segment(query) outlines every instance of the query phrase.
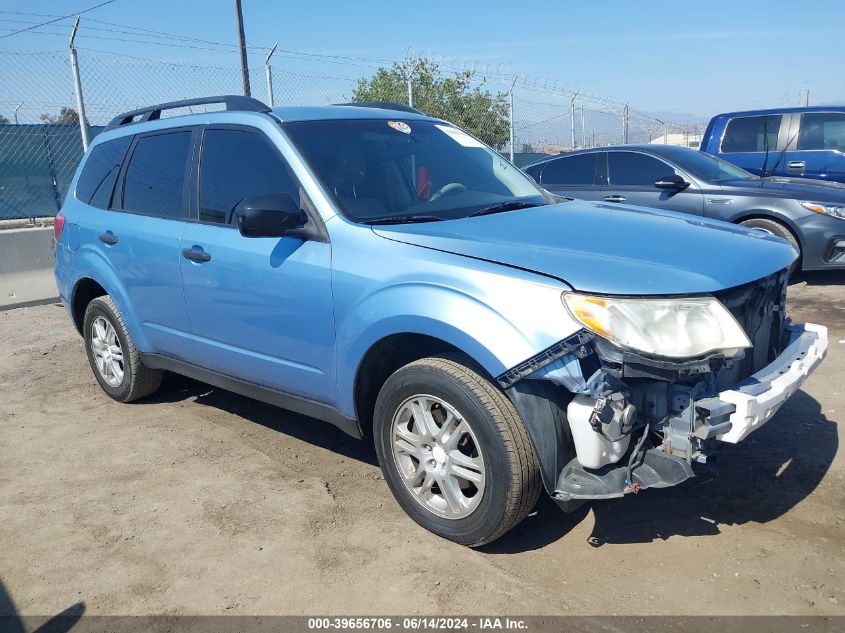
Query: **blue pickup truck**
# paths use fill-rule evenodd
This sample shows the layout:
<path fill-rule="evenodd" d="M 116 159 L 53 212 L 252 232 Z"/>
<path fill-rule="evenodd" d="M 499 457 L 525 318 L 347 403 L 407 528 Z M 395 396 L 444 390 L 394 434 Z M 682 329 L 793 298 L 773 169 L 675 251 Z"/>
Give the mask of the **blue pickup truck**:
<path fill-rule="evenodd" d="M 702 138 L 700 149 L 710 154 L 724 159 L 750 172 L 763 176 L 809 178 L 840 182 L 845 182 L 845 106 L 815 106 L 725 113 L 714 116 L 709 123 Z"/>

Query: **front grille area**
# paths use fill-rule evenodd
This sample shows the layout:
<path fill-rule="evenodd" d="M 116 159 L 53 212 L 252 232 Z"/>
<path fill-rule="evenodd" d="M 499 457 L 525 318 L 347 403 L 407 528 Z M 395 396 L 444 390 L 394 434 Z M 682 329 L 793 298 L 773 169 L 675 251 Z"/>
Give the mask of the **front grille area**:
<path fill-rule="evenodd" d="M 781 336 L 785 315 L 785 304 L 788 275 L 787 271 L 782 271 L 768 277 L 714 294 L 728 309 L 745 331 L 754 347 L 746 351 L 744 357 L 719 371 L 716 377 L 717 389 L 722 390 L 760 370 L 774 360 L 780 354 Z"/>

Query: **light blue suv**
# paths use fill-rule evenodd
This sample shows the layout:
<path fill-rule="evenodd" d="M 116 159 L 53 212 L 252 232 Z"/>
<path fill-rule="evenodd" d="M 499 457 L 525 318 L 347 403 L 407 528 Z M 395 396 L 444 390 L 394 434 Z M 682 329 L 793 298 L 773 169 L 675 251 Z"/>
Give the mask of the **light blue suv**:
<path fill-rule="evenodd" d="M 270 108 L 251 98 L 228 96 L 153 106 L 118 116 L 96 139 L 81 164 L 56 223 L 57 283 L 64 303 L 83 340 L 96 379 L 108 396 L 125 403 L 151 395 L 166 369 L 335 424 L 352 436 L 371 438 L 390 489 L 406 512 L 422 526 L 444 537 L 473 547 L 495 540 L 526 516 L 543 488 L 564 508 L 682 482 L 722 444 L 740 441 L 770 418 L 824 357 L 828 342 L 824 326 L 790 324 L 784 313 L 787 270 L 797 254 L 784 240 L 754 230 L 671 212 L 566 200 L 548 193 L 494 151 L 460 129 L 395 103 Z M 217 103 L 223 111 L 161 118 L 168 110 Z"/>

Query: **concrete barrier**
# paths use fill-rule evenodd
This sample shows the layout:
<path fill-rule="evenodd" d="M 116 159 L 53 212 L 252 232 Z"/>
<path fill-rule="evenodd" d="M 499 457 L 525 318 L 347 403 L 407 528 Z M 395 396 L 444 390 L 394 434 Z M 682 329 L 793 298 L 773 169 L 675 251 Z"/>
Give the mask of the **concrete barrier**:
<path fill-rule="evenodd" d="M 53 275 L 55 262 L 52 250 L 53 226 L 41 227 L 14 228 L 0 231 L 0 310 L 58 300 L 58 292 Z"/>

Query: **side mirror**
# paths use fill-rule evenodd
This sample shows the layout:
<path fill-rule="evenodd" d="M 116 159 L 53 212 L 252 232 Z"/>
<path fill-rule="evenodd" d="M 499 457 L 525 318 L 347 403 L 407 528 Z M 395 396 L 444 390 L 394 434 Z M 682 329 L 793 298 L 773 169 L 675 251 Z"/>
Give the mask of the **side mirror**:
<path fill-rule="evenodd" d="M 671 174 L 658 179 L 654 184 L 654 186 L 659 189 L 672 189 L 680 191 L 690 186 L 690 183 L 686 181 L 680 176 L 676 174 Z"/>
<path fill-rule="evenodd" d="M 307 221 L 307 216 L 300 208 L 298 204 L 289 194 L 279 193 L 271 193 L 252 197 L 242 200 L 236 207 L 237 222 L 240 233 L 246 237 L 281 237 L 293 230 L 304 226 Z"/>

